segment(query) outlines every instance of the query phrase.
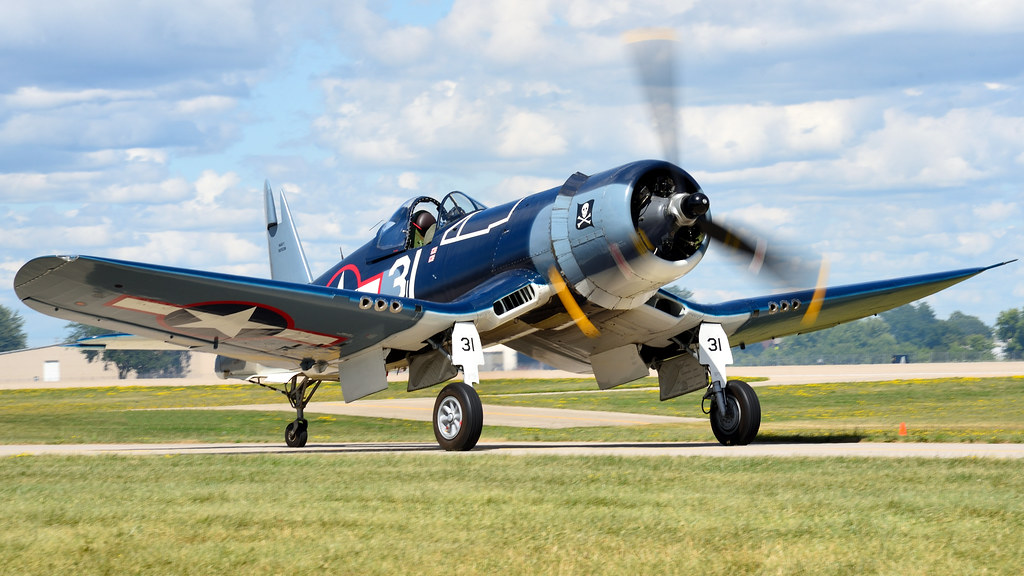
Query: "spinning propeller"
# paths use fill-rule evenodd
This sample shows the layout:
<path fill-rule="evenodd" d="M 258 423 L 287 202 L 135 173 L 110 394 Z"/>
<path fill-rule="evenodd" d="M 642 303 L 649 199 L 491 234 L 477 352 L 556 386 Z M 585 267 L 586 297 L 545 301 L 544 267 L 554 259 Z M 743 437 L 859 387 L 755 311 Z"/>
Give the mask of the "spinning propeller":
<path fill-rule="evenodd" d="M 680 250 L 671 243 L 680 239 L 699 244 L 704 234 L 748 262 L 748 271 L 756 276 L 765 272 L 784 285 L 815 286 L 814 294 L 803 317 L 803 323 L 812 324 L 820 311 L 828 273 L 828 265 L 825 259 L 808 258 L 771 246 L 768 239 L 762 236 L 748 234 L 712 221 L 709 214 L 710 200 L 699 189 L 688 192 L 675 190 L 670 182 L 653 186 L 654 190 L 646 195 L 640 195 L 639 207 L 635 206 L 634 211 L 665 215 L 649 230 L 639 230 L 652 250 Z M 678 42 L 672 29 L 638 29 L 626 33 L 623 38 L 632 54 L 639 81 L 644 90 L 654 127 L 659 137 L 663 157 L 677 166 L 680 160 L 680 141 L 675 70 L 675 53 Z M 558 273 L 553 268 L 549 274 L 553 287 L 575 323 L 587 337 L 597 337 L 599 333 L 580 308 Z M 668 243 L 648 242 L 647 238 L 668 238 Z M 669 185 L 671 190 L 657 190 Z"/>
<path fill-rule="evenodd" d="M 654 126 L 658 133 L 665 159 L 678 165 L 680 158 L 680 141 L 675 80 L 675 53 L 678 42 L 672 29 L 636 29 L 625 34 L 623 39 L 629 46 L 640 81 L 646 94 Z M 828 266 L 824 258 L 817 259 L 804 257 L 775 248 L 769 251 L 768 238 L 743 233 L 712 221 L 710 217 L 696 219 L 695 224 L 707 235 L 739 255 L 749 259 L 748 271 L 756 275 L 765 271 L 787 285 L 815 286 L 815 299 L 819 304 L 808 309 L 805 319 L 820 308 L 820 299 L 823 295 Z"/>

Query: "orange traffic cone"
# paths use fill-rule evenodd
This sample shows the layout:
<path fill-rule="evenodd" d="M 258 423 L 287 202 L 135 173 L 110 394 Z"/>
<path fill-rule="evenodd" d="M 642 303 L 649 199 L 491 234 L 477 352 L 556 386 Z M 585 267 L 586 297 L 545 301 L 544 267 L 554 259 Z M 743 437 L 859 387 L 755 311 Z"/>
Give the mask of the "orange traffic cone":
<path fill-rule="evenodd" d="M 907 429 L 906 424 L 905 422 L 901 422 L 898 432 L 899 436 L 907 436 Z"/>

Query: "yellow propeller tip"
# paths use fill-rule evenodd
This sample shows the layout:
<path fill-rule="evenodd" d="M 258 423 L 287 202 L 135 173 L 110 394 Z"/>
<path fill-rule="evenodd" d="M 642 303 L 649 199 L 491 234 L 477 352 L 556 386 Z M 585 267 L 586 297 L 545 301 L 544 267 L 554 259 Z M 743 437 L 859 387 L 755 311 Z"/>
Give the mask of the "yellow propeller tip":
<path fill-rule="evenodd" d="M 628 44 L 654 40 L 659 40 L 676 41 L 676 34 L 674 29 L 665 27 L 651 27 L 649 28 L 640 28 L 631 30 L 624 33 L 622 37 L 624 42 Z"/>
<path fill-rule="evenodd" d="M 806 312 L 801 320 L 802 326 L 810 326 L 814 324 L 818 317 L 822 308 L 824 299 L 826 292 L 826 287 L 829 270 L 829 263 L 827 259 L 823 257 L 821 263 L 815 288 L 811 302 L 808 307 Z"/>
<path fill-rule="evenodd" d="M 553 267 L 551 267 L 548 274 L 550 282 L 561 302 L 571 318 L 584 335 L 590 338 L 596 338 L 600 335 L 600 331 L 596 327 L 587 317 L 573 297 L 558 271 Z"/>

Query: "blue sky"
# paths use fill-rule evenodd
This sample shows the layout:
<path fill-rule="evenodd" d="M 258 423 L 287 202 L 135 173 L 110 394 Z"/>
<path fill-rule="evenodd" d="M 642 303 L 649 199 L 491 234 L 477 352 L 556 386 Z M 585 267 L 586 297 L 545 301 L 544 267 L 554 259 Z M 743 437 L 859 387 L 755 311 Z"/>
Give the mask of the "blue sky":
<path fill-rule="evenodd" d="M 315 1 L 29 2 L 14 0 L 0 8 L 0 204 L 7 237 L 0 252 L 0 303 L 22 313 L 32 346 L 63 338 L 63 322 L 42 317 L 19 304 L 11 288 L 16 269 L 35 255 L 90 254 L 258 276 L 269 276 L 262 230 L 261 182 L 286 190 L 313 268 L 323 270 L 369 238 L 370 228 L 409 196 L 460 189 L 491 205 L 556 185 L 576 171 L 590 173 L 660 153 L 620 35 L 633 27 L 673 27 L 680 41 L 682 162 L 710 196 L 715 217 L 827 255 L 834 284 L 993 264 L 1022 256 L 1024 245 L 1024 5 L 1015 0 L 886 2 L 537 0 L 428 2 Z M 992 324 L 1000 311 L 1024 305 L 1024 264 L 995 270 L 927 300 L 942 318 L 958 309 Z M 705 301 L 731 299 L 770 291 L 714 249 L 696 271 L 679 282 Z"/>

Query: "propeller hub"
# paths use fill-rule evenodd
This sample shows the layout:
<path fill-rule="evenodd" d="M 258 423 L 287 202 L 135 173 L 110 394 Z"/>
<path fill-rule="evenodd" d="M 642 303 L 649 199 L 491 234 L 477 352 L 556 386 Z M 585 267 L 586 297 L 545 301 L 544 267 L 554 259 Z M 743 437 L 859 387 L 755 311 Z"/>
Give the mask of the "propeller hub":
<path fill-rule="evenodd" d="M 697 219 L 706 214 L 710 208 L 710 201 L 706 195 L 699 191 L 691 193 L 681 193 L 673 195 L 670 200 L 666 211 L 678 227 L 691 226 L 695 223 Z"/>

